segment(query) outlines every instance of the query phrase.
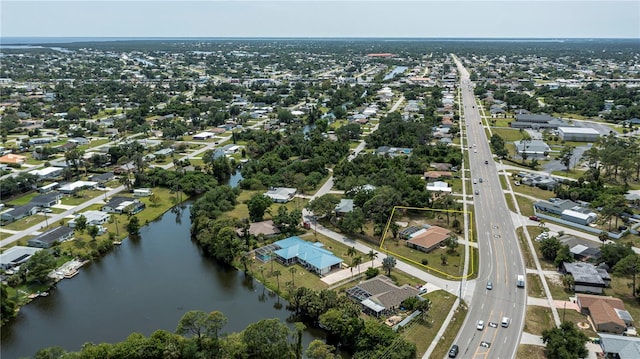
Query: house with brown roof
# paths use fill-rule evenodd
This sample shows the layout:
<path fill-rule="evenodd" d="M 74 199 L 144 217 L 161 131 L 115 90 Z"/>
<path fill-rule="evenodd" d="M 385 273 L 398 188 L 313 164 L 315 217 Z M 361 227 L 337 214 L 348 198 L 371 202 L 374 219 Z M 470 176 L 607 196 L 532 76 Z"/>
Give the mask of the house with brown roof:
<path fill-rule="evenodd" d="M 274 223 L 273 220 L 264 221 L 251 223 L 248 230 L 248 234 L 255 237 L 261 235 L 265 237 L 271 237 L 281 233 L 280 231 Z M 236 230 L 237 235 L 241 237 L 245 234 L 242 228 Z"/>
<path fill-rule="evenodd" d="M 448 171 L 427 171 L 423 173 L 426 180 L 430 179 L 434 180 L 442 178 L 450 178 L 452 177 L 452 173 Z"/>
<path fill-rule="evenodd" d="M 1 157 L 0 158 L 0 163 L 20 164 L 24 163 L 27 157 L 25 156 L 10 153 Z"/>
<path fill-rule="evenodd" d="M 629 313 L 625 308 L 623 300 L 609 296 L 603 296 L 584 294 L 576 294 L 576 300 L 581 312 L 590 317 L 595 327 L 596 331 L 620 334 L 624 333 L 628 327 L 633 326 L 633 319 Z"/>
<path fill-rule="evenodd" d="M 401 303 L 408 298 L 417 296 L 419 293 L 418 289 L 406 284 L 399 287 L 389 278 L 383 275 L 380 275 L 365 281 L 347 290 L 347 295 L 351 298 L 361 303 L 365 312 L 378 316 L 382 314 L 387 314 L 391 313 L 400 307 Z"/>
<path fill-rule="evenodd" d="M 437 226 L 432 226 L 430 227 L 419 231 L 410 236 L 406 243 L 408 247 L 416 249 L 425 252 L 430 252 L 435 249 L 443 242 L 452 235 L 448 229 Z"/>

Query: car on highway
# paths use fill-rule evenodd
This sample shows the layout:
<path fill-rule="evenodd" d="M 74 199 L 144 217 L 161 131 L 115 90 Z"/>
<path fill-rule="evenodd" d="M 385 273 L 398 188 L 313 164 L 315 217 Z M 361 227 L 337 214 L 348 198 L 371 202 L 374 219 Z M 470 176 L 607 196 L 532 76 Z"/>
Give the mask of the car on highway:
<path fill-rule="evenodd" d="M 477 153 L 477 149 L 474 148 L 474 153 Z"/>
<path fill-rule="evenodd" d="M 483 347 L 488 348 L 492 345 L 491 344 L 490 342 L 482 341 L 481 340 L 480 346 Z"/>
<path fill-rule="evenodd" d="M 479 191 L 477 190 L 475 190 L 475 195 L 479 195 Z"/>
<path fill-rule="evenodd" d="M 477 179 L 474 178 L 473 180 L 473 184 L 477 184 Z"/>
<path fill-rule="evenodd" d="M 490 162 L 487 160 L 485 160 L 484 163 L 487 164 Z"/>
<path fill-rule="evenodd" d="M 488 281 L 486 287 L 487 290 L 492 290 L 493 288 L 492 282 L 490 281 Z"/>
<path fill-rule="evenodd" d="M 448 352 L 448 357 L 451 358 L 455 358 L 457 355 L 459 351 L 459 349 L 458 345 L 454 344 L 450 349 L 449 354 Z"/>
<path fill-rule="evenodd" d="M 503 317 L 501 322 L 501 326 L 505 328 L 509 327 L 511 320 L 509 317 Z"/>
<path fill-rule="evenodd" d="M 478 320 L 477 322 L 476 329 L 479 330 L 483 330 L 485 325 L 483 320 Z"/>
<path fill-rule="evenodd" d="M 529 215 L 529 219 L 535 221 L 540 221 L 540 218 L 534 215 L 530 216 Z"/>
<path fill-rule="evenodd" d="M 489 321 L 488 326 L 492 328 L 497 328 L 498 326 L 498 324 L 494 322 L 490 322 Z"/>
<path fill-rule="evenodd" d="M 483 179 L 481 178 L 479 178 L 479 183 L 483 183 Z"/>

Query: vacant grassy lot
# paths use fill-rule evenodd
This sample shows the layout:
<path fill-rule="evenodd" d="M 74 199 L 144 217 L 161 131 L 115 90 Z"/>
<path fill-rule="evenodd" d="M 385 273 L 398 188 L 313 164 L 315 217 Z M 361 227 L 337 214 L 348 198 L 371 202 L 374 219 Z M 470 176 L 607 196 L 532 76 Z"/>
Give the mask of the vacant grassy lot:
<path fill-rule="evenodd" d="M 104 192 L 95 190 L 83 190 L 76 193 L 76 195 L 70 196 L 64 196 L 61 201 L 61 204 L 65 205 L 69 205 L 76 206 L 81 204 L 85 202 L 90 199 L 100 196 L 104 196 Z"/>
<path fill-rule="evenodd" d="M 539 188 L 526 185 L 514 186 L 512 182 L 514 192 L 541 199 L 542 200 L 546 200 L 550 198 L 555 197 L 555 195 L 553 191 L 544 190 Z"/>
<path fill-rule="evenodd" d="M 524 344 L 520 344 L 517 349 L 516 359 L 547 359 L 545 352 L 545 347 L 541 346 Z"/>
<path fill-rule="evenodd" d="M 9 230 L 20 231 L 24 230 L 30 227 L 40 223 L 45 224 L 45 216 L 38 214 L 28 216 L 2 226 L 2 228 Z"/>
<path fill-rule="evenodd" d="M 562 278 L 560 274 L 556 275 L 545 275 L 549 289 L 554 300 L 569 300 L 569 297 L 575 296 L 575 292 L 565 290 L 565 288 L 562 284 Z"/>
<path fill-rule="evenodd" d="M 546 296 L 540 279 L 537 274 L 527 274 L 527 281 L 528 295 L 532 297 L 541 298 L 546 298 Z"/>
<path fill-rule="evenodd" d="M 413 321 L 411 325 L 401 331 L 402 335 L 409 341 L 415 343 L 417 347 L 417 356 L 421 358 L 433 340 L 449 312 L 455 300 L 456 297 L 444 291 L 436 291 L 424 295 L 424 298 L 431 300 L 432 306 L 428 315 L 428 322 L 425 323 L 417 321 Z"/>
<path fill-rule="evenodd" d="M 431 358 L 441 358 L 445 357 L 451 346 L 466 317 L 468 308 L 462 303 L 456 310 L 454 315 L 449 325 L 446 329 L 438 344 L 432 353 Z M 416 353 L 420 354 L 420 350 Z"/>
<path fill-rule="evenodd" d="M 534 212 L 533 207 L 534 201 L 529 198 L 521 196 L 517 194 L 515 195 L 517 203 L 518 201 L 518 205 L 521 214 L 528 217 L 534 215 Z"/>
<path fill-rule="evenodd" d="M 523 134 L 518 129 L 500 128 L 492 128 L 492 130 L 493 134 L 497 134 L 498 135 L 506 142 L 512 142 L 521 140 L 523 138 Z"/>
<path fill-rule="evenodd" d="M 550 308 L 538 306 L 528 306 L 527 309 L 525 319 L 524 331 L 531 334 L 538 335 L 542 335 L 542 331 L 551 328 L 555 326 L 555 325 Z"/>

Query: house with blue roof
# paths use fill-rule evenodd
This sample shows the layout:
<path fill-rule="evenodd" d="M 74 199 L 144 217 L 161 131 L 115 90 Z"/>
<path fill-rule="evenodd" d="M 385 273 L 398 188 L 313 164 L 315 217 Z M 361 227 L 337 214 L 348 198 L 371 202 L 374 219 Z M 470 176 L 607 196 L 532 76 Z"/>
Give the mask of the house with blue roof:
<path fill-rule="evenodd" d="M 276 260 L 287 266 L 298 263 L 310 271 L 322 276 L 330 272 L 335 269 L 339 269 L 343 260 L 335 255 L 330 251 L 324 248 L 322 243 L 318 242 L 314 243 L 308 242 L 296 236 L 294 236 L 272 243 L 277 249 L 273 251 Z"/>

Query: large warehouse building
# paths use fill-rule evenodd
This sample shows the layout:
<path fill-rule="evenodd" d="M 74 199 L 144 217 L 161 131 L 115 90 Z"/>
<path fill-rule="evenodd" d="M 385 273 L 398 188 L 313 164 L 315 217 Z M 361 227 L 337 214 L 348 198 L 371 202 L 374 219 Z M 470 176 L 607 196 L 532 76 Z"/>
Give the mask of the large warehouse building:
<path fill-rule="evenodd" d="M 593 142 L 597 141 L 601 134 L 596 130 L 592 128 L 574 127 L 559 127 L 558 130 L 560 139 L 565 141 L 588 142 Z"/>

